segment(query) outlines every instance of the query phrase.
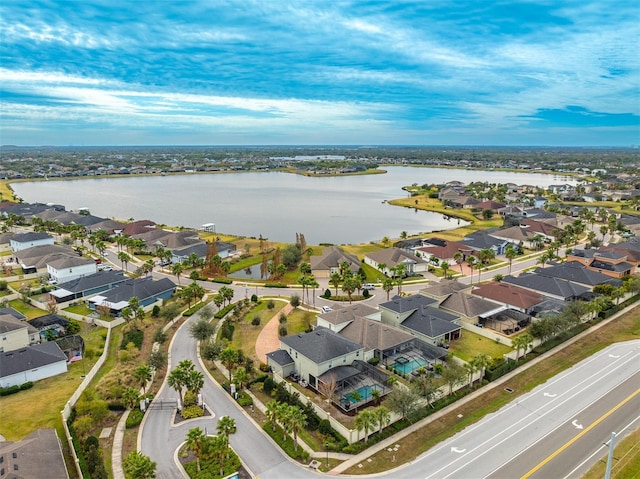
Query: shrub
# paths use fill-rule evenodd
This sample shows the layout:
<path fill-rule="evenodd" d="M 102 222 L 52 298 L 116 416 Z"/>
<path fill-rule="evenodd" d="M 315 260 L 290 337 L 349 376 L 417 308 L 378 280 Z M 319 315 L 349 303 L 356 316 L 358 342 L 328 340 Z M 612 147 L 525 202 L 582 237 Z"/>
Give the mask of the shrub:
<path fill-rule="evenodd" d="M 269 299 L 267 303 L 267 307 L 270 311 L 271 310 L 275 308 L 275 302 L 271 299 Z"/>
<path fill-rule="evenodd" d="M 261 319 L 259 315 L 255 315 L 251 322 L 252 325 L 256 326 L 260 325 L 261 321 Z"/>
<path fill-rule="evenodd" d="M 284 283 L 266 283 L 265 282 L 264 287 L 269 288 L 287 288 L 287 285 Z"/>
<path fill-rule="evenodd" d="M 203 409 L 196 405 L 192 406 L 186 407 L 184 407 L 181 414 L 184 420 L 189 419 L 201 417 L 205 414 L 204 413 Z"/>
<path fill-rule="evenodd" d="M 237 401 L 240 406 L 244 407 L 249 406 L 253 404 L 253 400 L 249 394 L 245 391 L 240 391 L 238 395 Z"/>
<path fill-rule="evenodd" d="M 365 289 L 364 291 L 363 289 L 363 297 L 366 299 L 370 297 L 370 293 L 369 290 Z"/>
<path fill-rule="evenodd" d="M 225 307 L 217 312 L 214 317 L 217 319 L 221 319 L 222 318 L 226 315 L 232 310 L 233 310 L 235 306 L 233 305 L 229 305 Z"/>
<path fill-rule="evenodd" d="M 0 291 L 4 291 L 8 289 L 8 285 L 7 281 L 4 280 L 0 280 Z"/>
<path fill-rule="evenodd" d="M 320 434 L 327 435 L 331 435 L 333 432 L 333 428 L 332 428 L 329 420 L 327 419 L 322 419 L 324 420 L 320 420 L 318 430 Z"/>
<path fill-rule="evenodd" d="M 153 306 L 152 313 L 151 312 L 152 317 L 159 317 L 160 312 L 160 308 L 157 304 Z"/>
<path fill-rule="evenodd" d="M 368 362 L 369 364 L 374 365 L 374 366 L 378 364 L 380 360 L 378 357 L 374 357 L 368 360 Z"/>
<path fill-rule="evenodd" d="M 327 288 L 322 296 L 326 299 L 332 298 L 331 297 L 332 293 L 331 293 L 330 289 Z"/>
<path fill-rule="evenodd" d="M 280 313 L 279 318 L 279 323 L 281 324 L 285 324 L 287 321 L 287 317 L 284 313 Z"/>
<path fill-rule="evenodd" d="M 0 396 L 5 396 L 9 395 L 14 394 L 20 391 L 20 386 L 16 385 L 4 388 L 0 388 Z"/>
<path fill-rule="evenodd" d="M 140 349 L 142 345 L 144 335 L 143 331 L 136 328 L 137 329 L 131 329 L 125 332 L 124 332 L 120 348 L 122 350 L 127 349 L 127 345 L 130 343 L 134 344 L 136 348 Z"/>
<path fill-rule="evenodd" d="M 161 344 L 165 342 L 167 338 L 167 334 L 161 329 L 163 328 L 160 328 L 155 332 L 154 337 L 154 342 L 160 343 Z"/>
<path fill-rule="evenodd" d="M 219 278 L 210 279 L 212 280 L 210 281 L 214 283 L 227 284 L 232 284 L 233 281 L 231 280 Z"/>
<path fill-rule="evenodd" d="M 301 303 L 301 301 L 300 296 L 296 294 L 293 294 L 290 299 L 290 304 L 295 308 L 299 307 Z"/>
<path fill-rule="evenodd" d="M 225 321 L 221 328 L 220 335 L 221 338 L 230 341 L 234 340 L 233 339 L 233 334 L 235 329 L 234 325 L 229 322 L 230 321 Z"/>
<path fill-rule="evenodd" d="M 251 298 L 251 302 L 256 303 L 258 302 L 258 296 L 256 294 L 252 294 Z"/>
<path fill-rule="evenodd" d="M 127 417 L 125 425 L 127 429 L 129 429 L 137 426 L 141 423 L 144 416 L 144 413 L 137 408 L 132 409 L 130 412 L 128 417 Z"/>
<path fill-rule="evenodd" d="M 287 336 L 288 333 L 287 328 L 285 325 L 283 325 L 279 327 L 279 331 L 278 331 L 280 336 Z"/>
<path fill-rule="evenodd" d="M 267 377 L 264 382 L 263 385 L 263 389 L 265 393 L 270 394 L 276 386 L 276 382 L 270 377 Z"/>
<path fill-rule="evenodd" d="M 29 389 L 33 387 L 33 382 L 29 381 L 30 382 L 26 382 L 20 385 L 20 390 L 25 390 Z"/>
<path fill-rule="evenodd" d="M 120 402 L 113 401 L 108 403 L 107 406 L 110 411 L 124 411 L 126 410 L 126 406 Z"/>

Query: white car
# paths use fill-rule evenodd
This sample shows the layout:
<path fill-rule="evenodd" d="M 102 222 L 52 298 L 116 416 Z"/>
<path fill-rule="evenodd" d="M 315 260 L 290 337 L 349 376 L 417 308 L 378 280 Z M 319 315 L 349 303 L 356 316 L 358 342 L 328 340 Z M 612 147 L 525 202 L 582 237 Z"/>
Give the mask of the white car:
<path fill-rule="evenodd" d="M 321 311 L 322 309 L 322 313 L 327 313 L 332 311 L 332 308 L 331 308 L 327 306 L 322 306 Z"/>
<path fill-rule="evenodd" d="M 373 290 L 375 289 L 375 285 L 371 283 L 366 283 L 368 284 L 363 284 L 362 287 L 363 290 Z"/>

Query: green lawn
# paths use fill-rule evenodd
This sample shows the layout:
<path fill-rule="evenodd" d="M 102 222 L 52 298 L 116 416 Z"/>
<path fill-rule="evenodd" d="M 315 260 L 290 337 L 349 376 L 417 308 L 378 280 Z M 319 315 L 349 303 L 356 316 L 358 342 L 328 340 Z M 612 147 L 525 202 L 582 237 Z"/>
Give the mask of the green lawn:
<path fill-rule="evenodd" d="M 59 437 L 64 438 L 60 412 L 72 394 L 82 381 L 82 376 L 89 371 L 98 358 L 97 356 L 70 364 L 67 373 L 35 382 L 33 388 L 8 396 L 0 398 L 0 432 L 10 441 L 20 440 L 38 428 L 57 428 Z M 81 331 L 87 348 L 102 352 L 106 330 L 84 324 Z M 25 414 L 25 407 L 31 412 Z"/>
<path fill-rule="evenodd" d="M 505 345 L 496 343 L 494 340 L 489 339 L 467 330 L 463 330 L 460 339 L 450 342 L 450 347 L 449 351 L 461 359 L 468 361 L 472 360 L 476 356 L 480 354 L 486 354 L 493 358 L 500 358 L 505 354 L 511 352 L 513 349 Z"/>
<path fill-rule="evenodd" d="M 31 319 L 49 314 L 45 311 L 41 310 L 23 302 L 22 300 L 13 300 L 9 302 L 9 306 L 27 317 L 27 319 Z"/>
<path fill-rule="evenodd" d="M 315 320 L 317 314 L 307 311 L 299 309 L 295 309 L 288 315 L 286 324 L 287 330 L 288 335 L 296 334 L 300 333 L 305 332 L 308 328 Z"/>
<path fill-rule="evenodd" d="M 274 301 L 275 307 L 269 311 L 267 306 L 268 300 L 262 300 L 254 309 L 234 324 L 235 327 L 232 344 L 234 347 L 242 350 L 246 356 L 250 357 L 257 361 L 258 359 L 255 352 L 255 345 L 259 334 L 271 318 L 279 313 L 286 303 L 282 301 Z M 261 321 L 259 325 L 252 325 L 251 322 L 256 315 L 260 317 Z"/>
<path fill-rule="evenodd" d="M 89 308 L 86 303 L 79 303 L 74 306 L 70 306 L 64 309 L 64 311 L 74 314 L 82 315 L 83 316 L 87 316 L 93 313 L 94 311 Z"/>

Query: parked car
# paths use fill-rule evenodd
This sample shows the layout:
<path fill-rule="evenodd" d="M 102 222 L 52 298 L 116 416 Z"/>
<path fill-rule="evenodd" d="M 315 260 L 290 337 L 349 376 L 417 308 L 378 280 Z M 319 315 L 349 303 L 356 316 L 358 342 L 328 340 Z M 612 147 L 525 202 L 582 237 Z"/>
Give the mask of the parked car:
<path fill-rule="evenodd" d="M 327 313 L 332 311 L 332 308 L 331 308 L 327 306 L 322 306 L 321 311 L 322 309 L 322 313 Z"/>
<path fill-rule="evenodd" d="M 367 283 L 363 285 L 362 284 L 362 289 L 365 290 L 373 290 L 375 289 L 375 285 L 371 283 Z"/>

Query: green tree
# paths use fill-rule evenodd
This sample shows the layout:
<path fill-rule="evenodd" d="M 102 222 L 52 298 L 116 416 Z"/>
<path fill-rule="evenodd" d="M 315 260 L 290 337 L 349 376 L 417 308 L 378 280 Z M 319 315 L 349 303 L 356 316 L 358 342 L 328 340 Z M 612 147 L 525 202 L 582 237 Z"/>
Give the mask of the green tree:
<path fill-rule="evenodd" d="M 408 418 L 419 409 L 420 405 L 419 397 L 413 389 L 407 389 L 396 384 L 391 392 L 387 395 L 386 402 L 389 408 L 393 411 L 401 415 L 403 420 Z"/>
<path fill-rule="evenodd" d="M 200 341 L 204 341 L 213 335 L 215 329 L 214 325 L 205 319 L 202 318 L 190 325 L 189 330 L 192 337 Z"/>
<path fill-rule="evenodd" d="M 357 430 L 360 431 L 365 430 L 365 435 L 364 439 L 365 443 L 368 441 L 369 431 L 374 428 L 377 423 L 375 414 L 370 410 L 363 410 L 356 415 L 354 424 Z"/>
<path fill-rule="evenodd" d="M 151 380 L 152 376 L 152 371 L 150 366 L 146 365 L 139 365 L 134 371 L 134 377 L 136 381 L 140 384 L 140 386 L 143 390 L 143 394 L 146 394 L 146 384 Z"/>
<path fill-rule="evenodd" d="M 355 278 L 349 277 L 345 278 L 342 284 L 342 291 L 346 293 L 348 296 L 350 304 L 352 301 L 352 295 L 356 289 L 357 285 L 357 282 Z"/>
<path fill-rule="evenodd" d="M 464 383 L 466 376 L 466 372 L 464 368 L 454 361 L 449 361 L 447 365 L 442 372 L 442 377 L 445 382 L 449 387 L 449 394 L 453 394 L 453 390 L 456 386 Z"/>
<path fill-rule="evenodd" d="M 372 410 L 379 428 L 378 432 L 381 432 L 383 428 L 389 425 L 391 419 L 390 412 L 387 407 L 383 406 L 378 406 Z"/>
<path fill-rule="evenodd" d="M 220 352 L 219 358 L 223 363 L 227 369 L 229 377 L 229 381 L 232 382 L 232 375 L 231 371 L 233 370 L 233 366 L 239 362 L 239 351 L 229 346 Z"/>
<path fill-rule="evenodd" d="M 137 451 L 133 451 L 127 455 L 123 462 L 123 468 L 126 479 L 154 479 L 156 476 L 156 470 L 157 464 L 148 457 Z"/>
<path fill-rule="evenodd" d="M 520 350 L 522 350 L 525 355 L 527 350 L 533 342 L 533 336 L 528 333 L 523 333 L 513 338 L 511 342 L 513 347 L 516 349 L 516 362 L 520 357 Z"/>
<path fill-rule="evenodd" d="M 140 397 L 138 390 L 134 388 L 126 388 L 122 394 L 122 398 L 127 408 L 132 409 L 134 408 L 136 404 Z"/>
<path fill-rule="evenodd" d="M 224 439 L 225 446 L 228 450 L 229 444 L 229 438 L 231 434 L 235 434 L 237 429 L 235 420 L 229 416 L 225 415 L 220 418 L 217 423 L 216 428 L 218 435 Z"/>
<path fill-rule="evenodd" d="M 299 430 L 305 427 L 307 423 L 307 419 L 306 415 L 302 409 L 297 406 L 289 406 L 289 410 L 286 415 L 286 421 L 289 426 L 289 430 L 292 432 L 294 441 L 294 450 L 297 451 L 298 445 L 298 434 Z"/>
<path fill-rule="evenodd" d="M 393 289 L 395 285 L 393 279 L 391 278 L 385 277 L 382 282 L 382 289 L 386 292 L 387 296 L 387 301 L 389 301 L 390 293 Z"/>
<path fill-rule="evenodd" d="M 180 284 L 180 277 L 184 271 L 184 267 L 179 263 L 177 263 L 172 266 L 172 274 L 175 275 L 177 279 L 179 284 Z"/>
<path fill-rule="evenodd" d="M 338 293 L 338 288 L 340 284 L 341 280 L 341 276 L 338 272 L 331 274 L 330 280 L 329 281 L 335 289 L 335 294 L 337 297 Z"/>
<path fill-rule="evenodd" d="M 120 261 L 121 261 L 123 270 L 127 270 L 126 266 L 131 260 L 131 259 L 130 255 L 123 251 L 120 251 L 117 256 Z"/>
<path fill-rule="evenodd" d="M 199 473 L 201 469 L 200 461 L 202 457 L 203 447 L 206 437 L 203 430 L 199 428 L 193 428 L 188 431 L 185 445 L 187 449 L 193 452 L 196 458 L 196 468 Z"/>
<path fill-rule="evenodd" d="M 516 248 L 510 243 L 506 246 L 505 251 L 505 256 L 509 263 L 509 274 L 511 274 L 512 264 L 513 260 L 516 258 L 518 253 Z"/>
<path fill-rule="evenodd" d="M 453 256 L 454 261 L 460 268 L 460 273 L 463 274 L 462 264 L 464 260 L 463 254 L 459 251 L 456 251 Z"/>

